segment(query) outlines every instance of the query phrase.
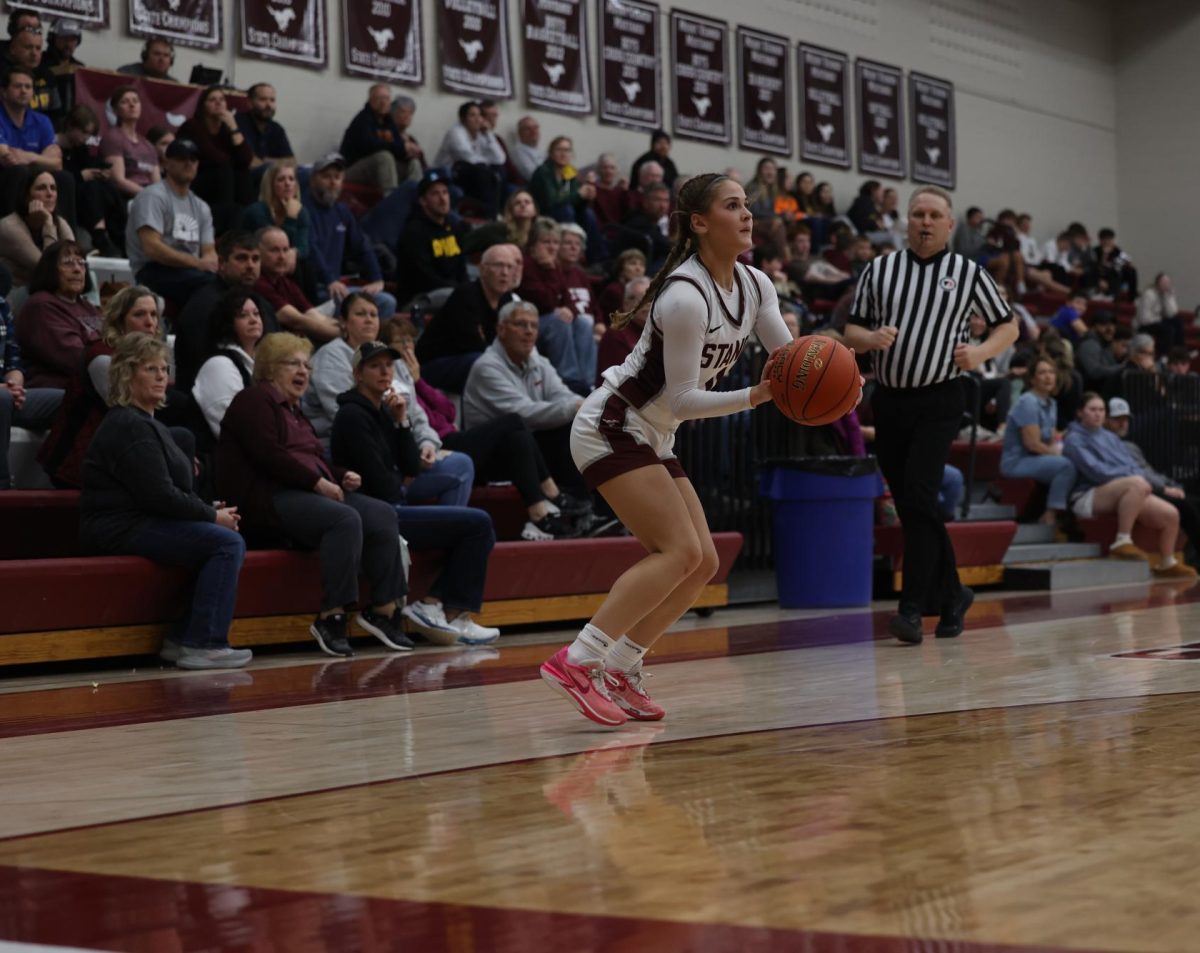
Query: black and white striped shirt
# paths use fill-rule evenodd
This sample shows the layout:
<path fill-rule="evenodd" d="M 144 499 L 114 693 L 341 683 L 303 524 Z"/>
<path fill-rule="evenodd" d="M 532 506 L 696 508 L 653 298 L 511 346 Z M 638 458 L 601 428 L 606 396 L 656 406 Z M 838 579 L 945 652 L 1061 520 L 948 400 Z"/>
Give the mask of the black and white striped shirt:
<path fill-rule="evenodd" d="M 876 378 L 884 385 L 895 388 L 912 388 L 932 385 L 960 376 L 963 372 L 954 364 L 954 346 L 968 341 L 970 313 L 977 310 L 990 328 L 1011 320 L 1013 315 L 989 273 L 974 261 L 945 250 L 927 259 L 919 258 L 907 249 L 874 259 L 860 276 L 849 321 L 872 330 L 891 325 L 897 329 L 897 338 L 888 350 L 872 352 Z"/>

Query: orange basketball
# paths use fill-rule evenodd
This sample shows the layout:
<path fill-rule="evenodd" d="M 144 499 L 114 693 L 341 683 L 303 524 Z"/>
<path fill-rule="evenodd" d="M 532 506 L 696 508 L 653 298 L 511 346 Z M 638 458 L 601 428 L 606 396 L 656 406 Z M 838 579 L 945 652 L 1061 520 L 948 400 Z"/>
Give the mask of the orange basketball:
<path fill-rule="evenodd" d="M 772 361 L 768 378 L 774 404 L 785 416 L 798 423 L 811 426 L 825 425 L 839 419 L 856 406 L 861 388 L 859 370 L 851 350 L 831 338 L 816 336 L 804 336 L 793 341 Z"/>

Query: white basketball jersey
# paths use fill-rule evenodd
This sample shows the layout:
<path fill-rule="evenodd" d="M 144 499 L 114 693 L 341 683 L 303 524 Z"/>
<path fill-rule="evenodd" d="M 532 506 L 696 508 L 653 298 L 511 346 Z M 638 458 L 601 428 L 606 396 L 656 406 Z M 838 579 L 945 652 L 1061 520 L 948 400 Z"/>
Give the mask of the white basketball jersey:
<path fill-rule="evenodd" d="M 673 415 L 665 394 L 664 341 L 657 314 L 660 304 L 669 296 L 685 294 L 688 301 L 706 309 L 707 320 L 703 334 L 698 382 L 705 390 L 714 390 L 740 356 L 750 335 L 754 332 L 759 311 L 763 304 L 764 286 L 770 287 L 768 278 L 759 271 L 739 263 L 735 263 L 733 289 L 729 294 L 719 287 L 699 258 L 694 255 L 672 272 L 659 292 L 635 349 L 621 365 L 607 369 L 603 375 L 604 385 L 619 395 L 646 420 L 662 432 L 673 432 L 681 421 Z M 702 306 L 695 292 L 704 298 Z"/>

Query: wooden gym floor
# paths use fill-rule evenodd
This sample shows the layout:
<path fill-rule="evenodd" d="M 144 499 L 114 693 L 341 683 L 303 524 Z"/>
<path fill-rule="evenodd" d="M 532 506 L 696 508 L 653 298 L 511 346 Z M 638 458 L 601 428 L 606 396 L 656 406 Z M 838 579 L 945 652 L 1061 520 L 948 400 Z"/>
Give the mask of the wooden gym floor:
<path fill-rule="evenodd" d="M 471 651 L 423 649 L 408 658 L 365 650 L 353 661 L 326 661 L 310 654 L 265 654 L 246 671 L 190 675 L 149 666 L 0 679 L 0 952 L 61 947 L 154 953 L 360 951 L 561 953 L 667 951 L 757 953 L 978 953 L 1006 950 L 1200 951 L 1200 799 L 1200 588 L 1161 583 L 1132 589 L 981 597 L 961 638 L 905 648 L 885 637 L 886 608 L 833 614 L 731 609 L 683 623 L 651 658 L 651 690 L 669 709 L 666 722 L 596 730 L 535 679 L 536 665 L 571 633 L 507 635 L 497 648 Z"/>

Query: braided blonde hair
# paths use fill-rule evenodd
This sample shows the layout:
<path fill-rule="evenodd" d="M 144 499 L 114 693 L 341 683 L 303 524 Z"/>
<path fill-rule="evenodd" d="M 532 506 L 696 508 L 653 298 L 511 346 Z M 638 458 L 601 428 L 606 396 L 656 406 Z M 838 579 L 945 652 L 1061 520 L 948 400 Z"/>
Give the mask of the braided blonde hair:
<path fill-rule="evenodd" d="M 626 326 L 634 315 L 648 303 L 652 304 L 669 275 L 693 253 L 699 249 L 698 239 L 691 227 L 691 215 L 706 213 L 718 186 L 728 180 L 728 176 L 716 173 L 693 176 L 680 190 L 676 209 L 671 216 L 675 238 L 666 261 L 654 277 L 642 298 L 635 307 L 625 311 L 614 312 L 611 316 L 611 327 L 618 329 Z"/>

